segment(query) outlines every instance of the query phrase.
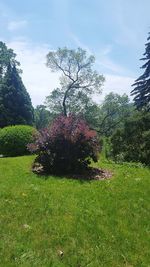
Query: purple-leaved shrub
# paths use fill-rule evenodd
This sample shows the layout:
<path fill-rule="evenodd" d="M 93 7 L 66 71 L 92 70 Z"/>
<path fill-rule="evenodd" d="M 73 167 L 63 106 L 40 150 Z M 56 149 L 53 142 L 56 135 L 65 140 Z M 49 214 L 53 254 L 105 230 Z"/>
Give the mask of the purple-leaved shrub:
<path fill-rule="evenodd" d="M 98 156 L 100 148 L 98 139 L 95 131 L 91 130 L 85 121 L 79 117 L 74 115 L 69 115 L 68 117 L 61 115 L 52 123 L 52 125 L 48 128 L 42 130 L 36 135 L 35 142 L 28 145 L 28 149 L 33 153 L 37 154 L 36 162 L 42 165 L 44 172 L 54 174 L 75 173 L 79 173 L 86 169 L 92 160 L 95 162 L 98 160 Z"/>

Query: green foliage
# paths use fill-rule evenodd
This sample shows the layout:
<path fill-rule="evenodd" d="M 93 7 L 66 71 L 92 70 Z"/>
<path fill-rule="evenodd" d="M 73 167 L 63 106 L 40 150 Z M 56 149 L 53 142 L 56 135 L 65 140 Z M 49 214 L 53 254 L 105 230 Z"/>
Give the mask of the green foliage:
<path fill-rule="evenodd" d="M 43 128 L 47 127 L 50 122 L 51 122 L 52 118 L 50 111 L 49 112 L 46 108 L 46 106 L 42 105 L 38 105 L 34 110 L 34 122 L 35 126 L 38 130 Z"/>
<path fill-rule="evenodd" d="M 14 58 L 16 58 L 16 54 L 14 53 L 12 49 L 8 49 L 6 45 L 4 43 L 0 42 L 0 127 L 4 127 L 9 125 L 24 124 L 32 125 L 33 123 L 33 109 L 30 97 L 26 90 L 26 89 L 23 84 L 22 80 L 20 76 L 21 70 L 17 67 L 21 64 Z"/>
<path fill-rule="evenodd" d="M 90 126 L 94 128 L 98 128 L 99 122 L 100 107 L 95 103 L 89 95 L 82 91 L 74 91 L 72 95 L 70 91 L 70 93 L 67 98 L 66 103 L 66 107 L 69 115 L 70 114 L 74 114 L 82 116 L 87 122 Z M 51 117 L 53 117 L 54 118 L 63 113 L 63 108 L 62 104 L 65 91 L 65 90 L 57 88 L 58 89 L 54 89 L 48 97 L 46 97 L 46 105 L 49 109 L 51 113 Z"/>
<path fill-rule="evenodd" d="M 134 117 L 126 122 L 123 129 L 118 129 L 111 139 L 112 147 L 112 153 L 113 157 L 117 159 L 117 160 L 141 162 L 150 165 L 150 115 L 149 113 L 145 114 L 140 114 L 139 112 L 138 116 Z"/>
<path fill-rule="evenodd" d="M 88 101 L 84 111 L 82 114 L 83 117 L 88 123 L 91 128 L 94 129 L 99 132 L 100 116 L 100 106 L 96 103 L 90 98 L 89 97 L 89 101 Z"/>
<path fill-rule="evenodd" d="M 27 149 L 27 144 L 33 141 L 33 136 L 36 131 L 33 127 L 24 125 L 20 125 L 16 126 L 9 126 L 4 128 L 0 130 L 0 154 L 4 155 L 5 156 L 16 156 L 25 155 L 29 153 L 29 152 Z"/>
<path fill-rule="evenodd" d="M 32 125 L 33 123 L 33 108 L 32 106 L 30 97 L 25 88 L 15 66 L 11 67 L 11 65 L 9 65 L 6 72 L 2 82 L 0 85 L 0 127 L 4 127 L 9 125 L 24 124 Z"/>
<path fill-rule="evenodd" d="M 83 105 L 82 99 L 86 97 L 86 96 L 90 97 L 94 93 L 101 93 L 101 87 L 104 81 L 104 77 L 92 69 L 95 60 L 93 56 L 88 57 L 86 51 L 80 48 L 76 50 L 71 50 L 66 48 L 60 48 L 54 52 L 49 52 L 47 56 L 47 65 L 53 72 L 59 71 L 63 74 L 60 79 L 60 88 L 55 89 L 49 97 L 47 97 L 47 104 L 52 111 L 53 107 L 53 103 L 57 103 L 56 104 L 58 110 L 63 112 L 66 117 L 69 112 L 69 106 L 76 106 L 76 110 L 80 108 L 80 99 Z M 55 102 L 52 101 L 55 99 Z M 55 109 L 57 108 L 54 105 Z"/>
<path fill-rule="evenodd" d="M 5 43 L 4 43 L 0 41 L 0 82 L 1 82 L 9 65 L 12 66 L 10 67 L 16 66 L 17 69 L 17 66 L 20 66 L 20 64 L 16 59 L 16 55 L 13 51 L 12 49 L 8 49 Z M 20 70 L 17 71 L 21 72 Z"/>
<path fill-rule="evenodd" d="M 150 111 L 150 32 L 149 34 L 148 41 L 145 46 L 146 46 L 145 53 L 143 54 L 144 56 L 144 58 L 140 59 L 146 61 L 146 63 L 140 68 L 145 69 L 144 73 L 137 79 L 133 85 L 135 87 L 130 94 L 135 96 L 134 99 L 137 109 L 144 109 L 148 111 Z"/>
<path fill-rule="evenodd" d="M 129 99 L 127 95 L 126 94 L 120 95 L 112 92 L 107 95 L 106 95 L 104 100 L 100 108 L 99 123 L 99 132 L 104 135 L 107 136 L 111 136 L 114 131 L 119 128 L 122 128 L 127 118 L 132 114 L 133 110 L 133 106 L 129 101 Z"/>
<path fill-rule="evenodd" d="M 45 103 L 50 112 L 51 112 L 55 115 L 56 113 L 56 116 L 63 113 L 63 108 L 62 104 L 65 90 L 64 93 L 61 89 L 57 88 L 53 90 L 52 91 L 49 96 L 46 97 L 46 99 Z M 68 105 L 67 108 L 69 108 Z M 70 112 L 70 109 L 69 110 Z"/>
<path fill-rule="evenodd" d="M 25 267 L 106 267 L 149 267 L 149 223 L 150 219 L 149 206 L 150 170 L 141 166 L 137 167 L 130 164 L 117 164 L 99 161 L 101 162 L 96 165 L 102 168 L 112 170 L 114 175 L 112 179 L 99 181 L 87 182 L 59 177 L 48 176 L 42 179 L 31 172 L 31 165 L 35 157 L 31 156 L 25 156 L 14 158 L 6 158 L 0 159 L 0 215 L 1 219 L 0 230 L 1 235 L 0 242 L 0 262 L 1 267 L 14 267 L 18 266 Z M 64 254 L 62 258 L 59 253 L 60 249 Z"/>

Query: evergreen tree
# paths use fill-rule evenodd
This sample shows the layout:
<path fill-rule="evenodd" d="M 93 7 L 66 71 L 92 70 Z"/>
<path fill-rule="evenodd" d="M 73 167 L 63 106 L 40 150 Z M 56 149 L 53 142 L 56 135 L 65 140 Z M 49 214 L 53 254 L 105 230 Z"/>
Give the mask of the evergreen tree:
<path fill-rule="evenodd" d="M 0 41 L 0 82 L 2 82 L 2 80 L 6 72 L 8 65 L 14 66 L 15 64 L 16 68 L 19 66 L 20 66 L 20 64 L 16 59 L 16 55 L 13 51 L 12 49 L 8 49 L 5 43 L 4 43 Z M 22 71 L 19 69 L 20 70 L 16 69 L 20 72 Z"/>
<path fill-rule="evenodd" d="M 147 39 L 148 41 L 145 46 L 146 46 L 145 53 L 143 54 L 144 56 L 144 58 L 140 59 L 146 61 L 146 63 L 140 68 L 145 69 L 144 73 L 137 79 L 133 85 L 135 88 L 131 91 L 131 95 L 135 95 L 134 99 L 137 109 L 144 109 L 148 111 L 150 110 L 150 34 L 149 32 L 149 36 Z"/>
<path fill-rule="evenodd" d="M 25 124 L 32 125 L 33 121 L 33 108 L 32 106 L 30 97 L 26 90 L 26 89 L 23 84 L 22 80 L 15 65 L 8 64 L 7 69 L 5 73 L 5 75 L 1 83 L 0 84 L 0 127 L 4 127 L 8 125 Z"/>

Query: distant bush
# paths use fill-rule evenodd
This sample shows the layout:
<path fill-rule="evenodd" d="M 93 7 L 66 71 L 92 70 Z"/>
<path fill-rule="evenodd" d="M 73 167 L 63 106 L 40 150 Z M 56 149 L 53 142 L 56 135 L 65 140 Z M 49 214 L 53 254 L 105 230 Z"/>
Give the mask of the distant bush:
<path fill-rule="evenodd" d="M 41 130 L 39 134 L 37 135 L 35 143 L 29 145 L 28 147 L 31 152 L 38 154 L 36 161 L 42 165 L 44 171 L 48 173 L 55 173 L 53 174 L 62 173 L 71 173 L 80 172 L 86 168 L 90 164 L 91 160 L 96 161 L 98 160 L 99 144 L 95 131 L 90 130 L 86 122 L 82 119 L 73 115 L 69 115 L 68 117 L 63 116 L 59 116 L 52 124 L 49 128 Z"/>
<path fill-rule="evenodd" d="M 118 129 L 112 137 L 111 139 L 112 149 L 112 156 L 118 161 L 130 161 L 139 162 L 143 163 L 147 165 L 150 165 L 150 114 L 146 114 L 133 118 L 126 122 L 123 129 Z"/>
<path fill-rule="evenodd" d="M 29 152 L 27 149 L 27 144 L 32 142 L 33 140 L 33 132 L 34 134 L 36 130 L 33 127 L 24 125 L 18 125 L 14 126 L 9 126 L 4 128 L 0 130 L 0 154 L 4 155 L 5 156 L 19 156 L 27 154 L 29 154 Z"/>

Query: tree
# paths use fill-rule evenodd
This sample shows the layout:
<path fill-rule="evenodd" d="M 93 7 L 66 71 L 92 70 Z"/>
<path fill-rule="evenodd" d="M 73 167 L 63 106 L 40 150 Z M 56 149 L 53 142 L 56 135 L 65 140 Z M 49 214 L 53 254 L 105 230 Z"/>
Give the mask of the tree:
<path fill-rule="evenodd" d="M 140 59 L 146 61 L 146 63 L 140 68 L 145 69 L 144 73 L 137 79 L 133 85 L 135 88 L 131 91 L 131 95 L 135 95 L 134 99 L 137 109 L 146 109 L 148 112 L 150 109 L 150 34 L 149 32 L 149 37 L 147 38 L 148 42 L 145 46 L 146 46 L 145 53 L 143 54 L 144 56 L 145 57 Z"/>
<path fill-rule="evenodd" d="M 61 110 L 65 116 L 67 116 L 70 104 L 71 104 L 70 100 L 75 99 L 77 104 L 80 100 L 80 96 L 81 92 L 87 96 L 91 96 L 94 92 L 100 93 L 102 84 L 103 84 L 104 78 L 102 75 L 100 75 L 95 71 L 92 68 L 95 60 L 93 56 L 87 57 L 87 52 L 80 48 L 76 50 L 70 50 L 66 48 L 60 48 L 54 52 L 49 52 L 47 56 L 47 65 L 53 72 L 60 71 L 62 74 L 60 81 L 61 88 L 57 89 L 53 92 L 53 97 L 55 93 L 56 95 L 60 94 L 61 98 L 60 100 L 61 106 Z"/>
<path fill-rule="evenodd" d="M 49 96 L 46 97 L 46 99 L 45 104 L 50 111 L 55 115 L 57 116 L 59 114 L 63 113 L 63 108 L 62 104 L 64 96 L 65 91 L 61 89 L 57 88 L 55 89 L 51 92 Z M 70 111 L 70 107 L 68 107 L 69 112 Z"/>
<path fill-rule="evenodd" d="M 46 108 L 46 106 L 42 105 L 38 105 L 34 110 L 34 119 L 35 125 L 38 130 L 43 128 L 47 127 L 51 119 L 51 114 Z"/>
<path fill-rule="evenodd" d="M 25 88 L 18 72 L 15 65 L 11 66 L 11 64 L 9 64 L 2 82 L 0 85 L 0 127 L 4 127 L 8 125 L 23 124 L 25 124 L 32 125 L 33 121 L 33 108 L 32 106 L 30 97 Z"/>
<path fill-rule="evenodd" d="M 76 90 L 73 94 L 69 94 L 67 100 L 66 98 L 66 102 L 68 113 L 69 114 L 77 114 L 81 116 L 87 121 L 90 126 L 90 127 L 94 128 L 98 127 L 99 119 L 99 111 L 100 109 L 98 105 L 93 101 L 91 97 L 86 94 L 85 92 Z M 65 91 L 62 90 L 64 89 L 55 88 L 51 93 L 46 99 L 45 103 L 46 105 L 49 109 L 53 118 L 57 117 L 58 115 L 63 113 L 63 107 L 62 105 Z"/>
<path fill-rule="evenodd" d="M 118 160 L 127 161 L 141 162 L 145 164 L 150 165 L 150 113 L 147 113 L 136 111 L 133 116 L 130 117 L 125 123 L 123 128 L 122 129 L 118 129 L 113 135 L 111 139 L 111 145 L 112 149 L 111 152 L 113 157 Z"/>
<path fill-rule="evenodd" d="M 0 43 L 0 81 L 1 83 L 2 79 L 4 76 L 7 70 L 8 65 L 15 66 L 16 66 L 16 69 L 19 65 L 20 67 L 20 63 L 16 60 L 16 55 L 13 51 L 12 49 L 8 49 L 5 43 L 1 42 Z"/>
<path fill-rule="evenodd" d="M 132 113 L 133 107 L 131 103 L 129 103 L 129 99 L 127 95 L 126 94 L 120 95 L 112 92 L 107 95 L 106 95 L 104 100 L 102 104 L 100 109 L 99 124 L 99 132 L 104 135 L 109 136 L 119 127 L 122 127 L 125 121 L 130 115 Z"/>

